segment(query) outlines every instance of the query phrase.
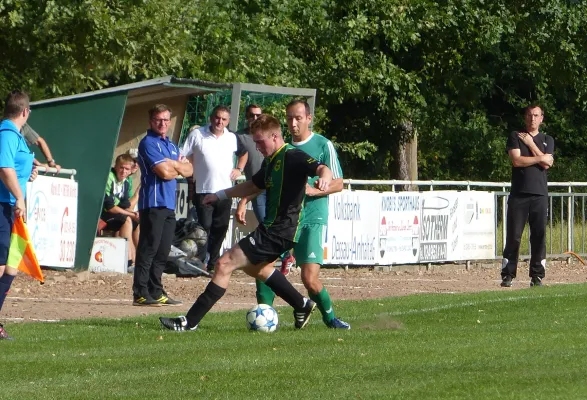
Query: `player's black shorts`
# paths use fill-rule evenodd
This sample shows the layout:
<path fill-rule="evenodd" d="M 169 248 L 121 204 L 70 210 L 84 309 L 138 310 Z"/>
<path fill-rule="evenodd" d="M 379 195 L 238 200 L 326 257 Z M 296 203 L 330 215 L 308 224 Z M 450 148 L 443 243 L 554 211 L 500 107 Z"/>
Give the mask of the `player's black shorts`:
<path fill-rule="evenodd" d="M 108 231 L 118 232 L 126 221 L 127 218 L 131 218 L 128 216 L 123 214 L 113 213 L 104 212 L 100 218 L 105 221 L 107 225 L 104 229 Z M 133 232 L 137 227 L 139 222 L 133 221 Z"/>
<path fill-rule="evenodd" d="M 266 262 L 273 262 L 284 252 L 294 247 L 294 242 L 280 237 L 267 231 L 264 225 L 261 224 L 252 232 L 247 236 L 239 241 L 239 246 L 242 250 L 250 262 L 255 265 Z"/>

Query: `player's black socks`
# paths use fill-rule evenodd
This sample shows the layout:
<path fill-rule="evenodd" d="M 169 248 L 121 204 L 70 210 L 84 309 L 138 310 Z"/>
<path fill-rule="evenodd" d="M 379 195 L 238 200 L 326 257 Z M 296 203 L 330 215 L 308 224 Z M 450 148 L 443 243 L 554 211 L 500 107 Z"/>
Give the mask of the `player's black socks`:
<path fill-rule="evenodd" d="M 191 328 L 195 327 L 213 306 L 225 293 L 226 289 L 221 287 L 210 281 L 205 290 L 198 298 L 186 315 L 186 318 L 188 322 L 188 327 Z"/>
<path fill-rule="evenodd" d="M 305 304 L 304 298 L 293 286 L 280 271 L 274 270 L 273 272 L 265 282 L 266 285 L 273 290 L 274 293 L 280 297 L 296 310 L 299 310 L 303 308 Z"/>

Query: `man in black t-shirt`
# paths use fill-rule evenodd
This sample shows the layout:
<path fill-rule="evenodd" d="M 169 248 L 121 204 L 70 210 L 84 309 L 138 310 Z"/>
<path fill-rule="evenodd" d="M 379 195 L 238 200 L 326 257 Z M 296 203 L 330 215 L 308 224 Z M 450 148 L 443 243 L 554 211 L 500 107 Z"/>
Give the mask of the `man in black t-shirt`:
<path fill-rule="evenodd" d="M 506 241 L 503 255 L 501 275 L 502 279 L 501 287 L 510 287 L 516 275 L 522 233 L 527 220 L 530 227 L 530 237 L 531 255 L 529 273 L 531 279 L 530 286 L 542 286 L 542 280 L 545 276 L 546 252 L 546 229 L 548 205 L 547 171 L 553 164 L 554 141 L 552 137 L 538 131 L 543 119 L 543 109 L 537 105 L 531 105 L 526 108 L 525 113 L 526 131 L 510 133 L 507 144 L 507 149 L 512 165 L 512 181 L 510 195 L 508 199 Z"/>

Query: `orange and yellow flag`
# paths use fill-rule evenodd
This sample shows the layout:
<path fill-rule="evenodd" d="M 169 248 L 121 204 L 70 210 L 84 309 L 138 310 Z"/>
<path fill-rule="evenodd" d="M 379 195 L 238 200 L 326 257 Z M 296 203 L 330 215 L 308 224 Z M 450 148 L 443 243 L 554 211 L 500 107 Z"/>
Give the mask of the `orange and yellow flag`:
<path fill-rule="evenodd" d="M 7 262 L 7 266 L 17 269 L 40 281 L 42 283 L 45 281 L 38 261 L 32 245 L 30 241 L 28 230 L 22 217 L 18 217 L 15 221 L 12 228 L 8 258 Z"/>

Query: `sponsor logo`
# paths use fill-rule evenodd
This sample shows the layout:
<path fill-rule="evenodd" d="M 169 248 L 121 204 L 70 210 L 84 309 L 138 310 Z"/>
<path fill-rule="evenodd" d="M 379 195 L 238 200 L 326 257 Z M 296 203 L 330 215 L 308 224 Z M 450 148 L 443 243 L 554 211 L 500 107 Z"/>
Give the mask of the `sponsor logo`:
<path fill-rule="evenodd" d="M 254 239 L 253 237 L 249 237 L 249 240 L 252 245 L 255 246 L 255 244 L 256 244 Z"/>
<path fill-rule="evenodd" d="M 277 160 L 274 167 L 274 171 L 278 172 L 281 168 L 281 160 Z"/>
<path fill-rule="evenodd" d="M 316 258 L 316 256 L 314 252 L 311 252 L 308 257 L 309 258 Z"/>

